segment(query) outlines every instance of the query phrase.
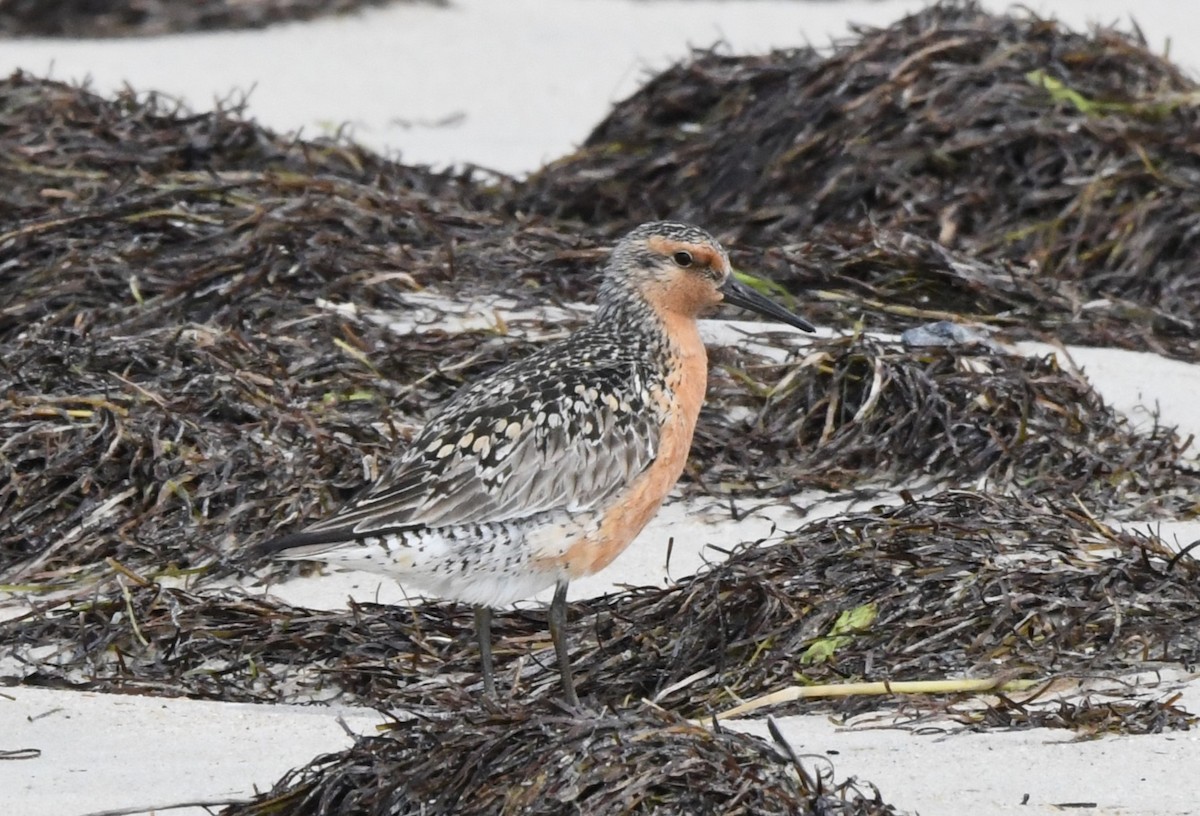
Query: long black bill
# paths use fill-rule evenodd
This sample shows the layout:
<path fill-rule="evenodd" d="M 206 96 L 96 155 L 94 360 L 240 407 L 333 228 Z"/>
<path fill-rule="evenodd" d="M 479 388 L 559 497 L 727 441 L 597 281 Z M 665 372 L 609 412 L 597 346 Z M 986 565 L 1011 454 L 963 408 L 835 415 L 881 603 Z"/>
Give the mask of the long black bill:
<path fill-rule="evenodd" d="M 815 328 L 807 321 L 760 294 L 752 288 L 740 282 L 731 274 L 720 289 L 726 302 L 758 313 L 808 332 L 814 332 Z"/>

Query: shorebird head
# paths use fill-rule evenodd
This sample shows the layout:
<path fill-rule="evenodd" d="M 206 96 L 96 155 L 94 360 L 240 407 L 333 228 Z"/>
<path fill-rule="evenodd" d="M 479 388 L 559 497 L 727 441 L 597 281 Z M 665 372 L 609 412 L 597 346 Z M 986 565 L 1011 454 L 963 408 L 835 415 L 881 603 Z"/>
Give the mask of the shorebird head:
<path fill-rule="evenodd" d="M 742 283 L 734 275 L 727 253 L 717 240 L 704 230 L 688 224 L 665 221 L 642 224 L 629 233 L 617 244 L 609 261 L 607 286 L 631 287 L 659 314 L 694 318 L 723 302 L 743 307 L 808 332 L 815 330 L 811 324 Z"/>

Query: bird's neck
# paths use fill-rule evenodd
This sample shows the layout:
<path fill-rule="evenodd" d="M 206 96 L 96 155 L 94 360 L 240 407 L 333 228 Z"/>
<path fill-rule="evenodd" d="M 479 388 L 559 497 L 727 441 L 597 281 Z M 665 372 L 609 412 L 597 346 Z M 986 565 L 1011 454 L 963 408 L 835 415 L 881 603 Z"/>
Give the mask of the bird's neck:
<path fill-rule="evenodd" d="M 661 303 L 654 305 L 635 291 L 610 291 L 593 319 L 593 324 L 611 331 L 614 326 L 629 346 L 642 346 L 660 370 L 674 406 L 672 413 L 687 426 L 682 435 L 689 440 L 704 398 L 707 380 L 707 355 L 695 317 L 672 310 Z"/>
<path fill-rule="evenodd" d="M 628 345 L 643 347 L 652 354 L 660 354 L 685 360 L 698 359 L 703 366 L 706 362 L 706 353 L 700 338 L 697 321 L 694 317 L 673 310 L 660 303 L 651 303 L 639 293 L 623 287 L 611 287 L 591 321 L 593 326 L 607 330 L 615 330 L 628 340 Z"/>
<path fill-rule="evenodd" d="M 707 353 L 701 338 L 697 322 L 694 317 L 664 311 L 659 316 L 668 339 L 667 352 L 667 385 L 673 393 L 680 415 L 687 427 L 686 436 L 689 442 L 705 396 L 707 381 Z"/>

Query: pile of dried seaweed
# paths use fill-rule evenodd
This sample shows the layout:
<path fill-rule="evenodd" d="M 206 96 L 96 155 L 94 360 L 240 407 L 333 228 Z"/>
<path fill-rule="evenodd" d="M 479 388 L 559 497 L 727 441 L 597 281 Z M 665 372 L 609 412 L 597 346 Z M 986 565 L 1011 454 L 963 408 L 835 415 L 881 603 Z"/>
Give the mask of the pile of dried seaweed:
<path fill-rule="evenodd" d="M 0 6 L 0 36 L 95 38 L 163 35 L 172 33 L 228 29 L 259 28 L 282 22 L 314 19 L 318 17 L 352 12 L 365 7 L 382 5 L 395 0 L 156 0 L 149 2 L 142 0 L 5 0 Z M 423 0 L 427 2 L 445 2 L 445 0 Z"/>
<path fill-rule="evenodd" d="M 1169 428 L 1135 434 L 1127 420 L 1108 407 L 1085 380 L 1061 367 L 1054 356 L 1039 358 L 999 353 L 982 344 L 944 348 L 906 348 L 881 344 L 861 336 L 814 343 L 785 364 L 769 364 L 734 347 L 720 349 L 717 365 L 732 376 L 716 379 L 694 442 L 691 473 L 708 491 L 790 496 L 804 488 L 849 489 L 873 476 L 912 483 L 924 475 L 965 485 L 986 479 L 994 489 L 1067 501 L 1075 497 L 1104 514 L 1200 514 L 1200 479 L 1181 463 L 1186 447 Z"/>
<path fill-rule="evenodd" d="M 132 569 L 158 574 L 210 564 L 219 575 L 230 567 L 214 565 L 265 535 L 282 519 L 322 514 L 377 473 L 423 419 L 428 405 L 440 403 L 466 379 L 527 350 L 523 344 L 495 336 L 411 334 L 397 346 L 386 330 L 294 308 L 290 326 L 282 309 L 273 334 L 198 322 L 143 329 L 131 335 L 109 331 L 31 332 L 13 342 L 0 403 L 0 575 L 52 584 L 75 581 L 113 557 Z"/>
<path fill-rule="evenodd" d="M 16 74 L 0 83 L 0 162 L 6 182 L 0 192 L 0 214 L 11 227 L 0 234 L 6 257 L 0 339 L 7 341 L 13 333 L 51 328 L 87 331 L 95 322 L 125 332 L 192 321 L 268 330 L 280 304 L 311 304 L 318 298 L 341 300 L 353 294 L 358 305 L 403 310 L 402 294 L 424 286 L 521 293 L 527 266 L 542 274 L 591 268 L 600 255 L 577 249 L 592 246 L 564 229 L 528 227 L 491 213 L 501 186 L 488 188 L 472 178 L 389 162 L 355 145 L 332 140 L 297 141 L 279 137 L 245 118 L 240 105 L 194 116 L 154 94 L 103 99 L 80 89 Z"/>
<path fill-rule="evenodd" d="M 1005 668 L 1037 676 L 1127 668 L 1151 661 L 1196 663 L 1200 658 L 1200 562 L 1177 556 L 1155 539 L 1110 531 L 1077 508 L 952 490 L 896 508 L 817 521 L 775 546 L 746 548 L 699 577 L 681 582 L 676 595 L 645 592 L 607 607 L 614 619 L 637 620 L 638 629 L 615 630 L 616 641 L 601 637 L 595 660 L 608 695 L 627 687 L 635 694 L 654 694 L 703 667 L 715 673 L 665 700 L 688 697 L 690 706 L 718 708 L 767 690 L 794 683 L 935 678 L 960 673 L 987 676 Z M 624 651 L 663 670 L 650 687 L 633 688 L 604 667 Z M 863 621 L 860 628 L 835 634 L 841 615 L 858 611 Z M 853 713 L 862 701 L 835 704 L 839 711 Z"/>
<path fill-rule="evenodd" d="M 800 294 L 806 312 L 822 323 L 903 330 L 926 322 L 948 320 L 989 326 L 1013 339 L 1028 338 L 1075 344 L 1147 350 L 1191 361 L 1200 354 L 1196 322 L 1114 296 L 1094 299 L 1075 281 L 1045 274 L 1037 265 L 995 260 L 948 248 L 935 240 L 905 232 L 868 228 L 819 228 L 804 242 L 760 248 L 752 244 L 734 254 L 745 269 L 753 269 Z"/>
<path fill-rule="evenodd" d="M 362 739 L 348 751 L 316 758 L 309 766 L 290 774 L 250 804 L 226 809 L 223 816 L 262 816 L 282 812 L 303 816 L 331 814 L 398 816 L 405 814 L 557 814 L 565 812 L 596 814 L 828 814 L 832 816 L 882 816 L 896 812 L 873 791 L 868 796 L 849 780 L 836 785 L 807 771 L 782 739 L 774 745 L 734 732 L 699 727 L 651 706 L 587 718 L 516 708 L 488 711 L 471 698 L 459 698 L 457 706 L 435 720 L 398 723 L 388 736 Z"/>
<path fill-rule="evenodd" d="M 1200 718 L 1179 706 L 1176 699 L 1128 701 L 1120 700 L 1096 700 L 1088 695 L 1078 702 L 1060 700 L 1050 707 L 1040 707 L 1018 702 L 1001 695 L 999 702 L 979 712 L 957 714 L 956 718 L 976 728 L 1060 728 L 1074 730 L 1080 739 L 1095 739 L 1107 734 L 1151 734 L 1174 730 L 1187 730 L 1200 724 Z"/>
<path fill-rule="evenodd" d="M 851 680 L 907 680 L 1017 672 L 1030 677 L 1128 670 L 1156 662 L 1194 664 L 1200 661 L 1200 563 L 1190 556 L 1177 557 L 1156 539 L 1112 532 L 1077 508 L 955 491 L 892 509 L 813 523 L 776 545 L 743 547 L 728 560 L 669 589 L 641 589 L 573 604 L 571 634 L 577 684 L 583 696 L 614 705 L 650 697 L 677 711 L 702 716 L 785 686 Z M 340 699 L 410 711 L 440 709 L 455 685 L 478 689 L 478 660 L 467 609 L 433 603 L 405 609 L 356 604 L 349 612 L 312 612 L 225 592 L 192 593 L 131 584 L 66 609 L 0 625 L 0 638 L 12 645 L 26 683 L 174 694 L 229 700 Z M 499 614 L 495 623 L 498 674 L 517 699 L 557 698 L 557 674 L 542 610 Z M 876 698 L 805 702 L 804 706 L 850 714 L 879 706 Z M 860 626 L 838 630 L 839 617 L 856 612 Z"/>
<path fill-rule="evenodd" d="M 862 30 L 827 57 L 809 48 L 748 57 L 704 53 L 657 76 L 595 129 L 580 151 L 545 168 L 527 184 L 521 208 L 605 224 L 615 232 L 642 220 L 670 215 L 710 225 L 746 247 L 795 247 L 795 255 L 866 244 L 860 230 L 867 219 L 888 244 L 912 234 L 1005 270 L 1008 263 L 1055 298 L 1043 302 L 1029 291 L 1014 314 L 990 293 L 991 282 L 961 274 L 950 292 L 938 293 L 940 270 L 888 260 L 825 270 L 787 258 L 748 256 L 794 288 L 823 288 L 847 275 L 851 284 L 816 317 L 828 324 L 848 302 L 887 321 L 886 304 L 946 310 L 943 294 L 987 313 L 1071 327 L 1081 337 L 1096 312 L 1124 324 L 1122 343 L 1141 348 L 1165 345 L 1193 360 L 1200 351 L 1200 284 L 1192 269 L 1200 247 L 1200 172 L 1194 135 L 1200 130 L 1200 87 L 1168 60 L 1153 53 L 1139 37 L 1101 29 L 1088 36 L 1028 15 L 992 16 L 973 3 L 946 2 L 883 29 Z M 1078 313 L 1085 303 L 1103 298 L 1086 316 Z"/>

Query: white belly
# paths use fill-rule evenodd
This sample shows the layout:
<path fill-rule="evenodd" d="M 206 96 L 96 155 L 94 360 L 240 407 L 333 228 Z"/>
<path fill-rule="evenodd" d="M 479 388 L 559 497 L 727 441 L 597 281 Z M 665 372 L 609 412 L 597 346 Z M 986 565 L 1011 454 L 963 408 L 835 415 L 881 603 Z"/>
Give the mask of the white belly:
<path fill-rule="evenodd" d="M 561 556 L 581 537 L 596 526 L 591 516 L 556 512 L 532 519 L 490 524 L 407 531 L 367 539 L 293 549 L 280 553 L 280 558 L 291 560 L 312 560 L 385 575 L 435 597 L 488 606 L 501 606 L 529 597 L 569 577 L 569 565 L 561 563 Z"/>

